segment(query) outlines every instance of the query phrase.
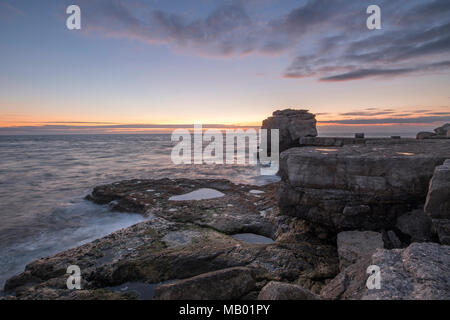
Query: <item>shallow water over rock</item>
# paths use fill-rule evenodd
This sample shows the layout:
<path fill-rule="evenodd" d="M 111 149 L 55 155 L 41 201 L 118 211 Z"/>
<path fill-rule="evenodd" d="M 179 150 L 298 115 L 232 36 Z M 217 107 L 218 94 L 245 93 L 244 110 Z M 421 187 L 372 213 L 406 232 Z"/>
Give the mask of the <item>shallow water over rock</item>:
<path fill-rule="evenodd" d="M 205 200 L 223 197 L 224 195 L 223 193 L 214 189 L 208 188 L 202 188 L 197 190 L 196 190 L 186 194 L 175 196 L 170 197 L 169 200 L 174 201 L 181 201 L 200 200 Z"/>
<path fill-rule="evenodd" d="M 141 300 L 152 300 L 155 292 L 155 288 L 160 284 L 151 284 L 143 282 L 128 282 L 117 286 L 109 287 L 105 288 L 108 290 L 116 292 L 124 293 L 132 291 L 137 292 L 139 295 L 138 299 Z"/>
<path fill-rule="evenodd" d="M 248 243 L 259 244 L 270 244 L 274 242 L 273 240 L 267 237 L 251 233 L 242 233 L 240 234 L 236 234 L 232 235 L 232 237 L 238 240 L 243 241 Z"/>

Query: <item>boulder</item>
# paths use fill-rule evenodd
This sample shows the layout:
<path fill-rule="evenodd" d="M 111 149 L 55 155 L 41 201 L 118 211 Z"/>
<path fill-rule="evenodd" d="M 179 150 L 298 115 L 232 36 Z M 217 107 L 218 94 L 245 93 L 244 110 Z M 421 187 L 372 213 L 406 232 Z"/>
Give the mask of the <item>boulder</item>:
<path fill-rule="evenodd" d="M 262 124 L 262 129 L 279 129 L 279 148 L 280 152 L 292 147 L 299 145 L 299 139 L 302 137 L 313 137 L 317 136 L 316 122 L 315 115 L 308 112 L 308 110 L 302 110 L 286 109 L 284 110 L 278 110 L 273 112 L 273 116 L 264 120 Z"/>
<path fill-rule="evenodd" d="M 437 236 L 441 244 L 450 245 L 450 219 L 433 219 L 432 221 L 433 227 L 433 231 Z"/>
<path fill-rule="evenodd" d="M 363 259 L 345 269 L 335 278 L 328 283 L 321 291 L 321 297 L 325 299 L 353 299 L 376 300 L 433 300 L 437 299 L 446 300 L 450 299 L 450 246 L 433 243 L 414 243 L 405 249 L 395 249 L 391 250 L 379 249 L 368 259 Z M 380 289 L 368 289 L 366 283 L 369 276 L 367 269 L 371 264 L 380 267 Z"/>
<path fill-rule="evenodd" d="M 432 222 L 430 218 L 421 210 L 415 210 L 405 214 L 398 217 L 396 225 L 399 230 L 410 238 L 410 242 L 426 242 L 432 240 Z"/>
<path fill-rule="evenodd" d="M 450 219 L 450 158 L 441 165 L 435 168 L 433 176 L 430 182 L 424 210 L 431 218 L 436 219 Z"/>
<path fill-rule="evenodd" d="M 168 284 L 163 284 L 155 288 L 154 300 L 223 300 L 238 299 L 255 289 L 256 283 L 251 269 L 243 267 L 235 267 L 203 274 L 187 279 L 173 282 Z"/>
<path fill-rule="evenodd" d="M 383 300 L 387 299 L 416 300 L 446 300 L 450 299 L 450 247 L 441 245 L 434 243 L 413 243 L 407 249 L 379 250 L 372 256 L 371 264 L 379 266 L 381 273 L 381 289 L 366 289 L 362 298 L 365 300 Z"/>
<path fill-rule="evenodd" d="M 321 298 L 308 290 L 299 285 L 289 283 L 285 283 L 274 281 L 270 281 L 267 285 L 263 287 L 258 296 L 258 300 L 318 300 Z"/>
<path fill-rule="evenodd" d="M 280 189 L 280 214 L 295 216 L 326 227 L 336 233 L 349 230 L 391 230 L 395 228 L 397 217 L 416 208 L 425 202 L 429 182 L 436 166 L 442 164 L 450 155 L 450 140 L 404 140 L 400 139 L 398 143 L 389 143 L 375 142 L 368 144 L 345 145 L 341 147 L 312 147 L 292 148 L 281 153 L 280 158 L 280 175 L 282 179 Z"/>
<path fill-rule="evenodd" d="M 345 231 L 347 232 L 342 232 L 337 235 L 337 244 L 340 267 L 341 270 L 363 258 L 367 257 L 371 257 L 377 248 L 383 248 L 384 244 L 382 238 L 382 234 L 370 231 Z"/>
<path fill-rule="evenodd" d="M 450 244 L 450 169 L 450 158 L 444 162 L 444 164 L 435 168 L 434 174 L 430 182 L 429 189 L 424 210 L 432 219 L 433 231 L 437 236 L 441 244 Z"/>

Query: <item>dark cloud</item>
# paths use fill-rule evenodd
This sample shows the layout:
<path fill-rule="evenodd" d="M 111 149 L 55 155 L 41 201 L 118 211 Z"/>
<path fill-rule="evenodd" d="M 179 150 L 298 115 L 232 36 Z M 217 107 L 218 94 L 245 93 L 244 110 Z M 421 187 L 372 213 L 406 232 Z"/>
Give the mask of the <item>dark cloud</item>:
<path fill-rule="evenodd" d="M 410 73 L 414 71 L 413 69 L 363 69 L 355 71 L 332 76 L 319 79 L 322 81 L 344 81 L 361 79 L 371 77 L 375 77 L 384 76 L 386 77 L 399 75 L 407 73 Z"/>
<path fill-rule="evenodd" d="M 305 50 L 295 58 L 291 65 L 287 68 L 284 76 L 288 78 L 300 78 L 312 76 L 318 77 L 323 81 L 345 81 L 376 77 L 392 77 L 416 73 L 424 73 L 448 70 L 450 57 L 450 2 L 446 0 L 407 2 L 401 1 L 379 1 L 382 12 L 382 30 L 371 31 L 364 28 L 348 28 L 334 37 L 318 36 L 317 40 L 319 49 L 312 53 Z M 337 15 L 348 16 L 348 12 L 352 12 L 356 18 L 359 14 L 355 6 L 345 5 L 341 8 L 345 13 L 338 12 Z M 366 6 L 365 1 L 361 1 L 361 6 Z M 413 21 L 404 17 L 414 17 Z M 331 23 L 328 30 L 333 30 Z"/>
<path fill-rule="evenodd" d="M 346 81 L 377 77 L 394 77 L 417 73 L 440 72 L 450 69 L 450 1 L 446 0 L 363 0 L 359 1 L 337 0 L 310 0 L 282 15 L 264 19 L 253 12 L 245 1 L 224 1 L 207 15 L 194 17 L 185 14 L 156 10 L 148 3 L 139 2 L 139 7 L 134 1 L 78 0 L 89 9 L 84 32 L 94 33 L 99 32 L 115 37 L 123 37 L 151 43 L 165 44 L 176 49 L 203 55 L 224 57 L 254 54 L 278 54 L 288 51 L 294 58 L 283 74 L 285 78 L 316 77 L 323 81 Z M 382 14 L 382 30 L 370 30 L 366 29 L 367 7 L 373 4 L 380 5 Z"/>
<path fill-rule="evenodd" d="M 332 76 L 321 78 L 320 81 L 344 81 L 361 79 L 375 77 L 392 77 L 404 74 L 413 73 L 442 70 L 450 67 L 450 61 L 443 61 L 436 63 L 419 65 L 411 68 L 395 69 L 362 69 Z"/>

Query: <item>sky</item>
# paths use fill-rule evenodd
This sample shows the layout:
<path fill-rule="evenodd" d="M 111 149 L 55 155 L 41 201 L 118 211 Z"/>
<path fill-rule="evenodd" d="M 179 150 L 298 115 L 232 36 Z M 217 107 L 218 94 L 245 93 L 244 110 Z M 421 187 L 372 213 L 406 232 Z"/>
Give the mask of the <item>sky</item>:
<path fill-rule="evenodd" d="M 257 126 L 275 110 L 287 108 L 307 109 L 316 114 L 320 131 L 395 132 L 414 132 L 431 129 L 450 121 L 450 0 L 281 0 L 218 1 L 214 0 L 39 0 L 0 0 L 0 134 L 93 133 L 151 133 L 195 123 L 214 124 L 219 127 Z M 73 3 L 81 8 L 81 30 L 68 30 L 66 26 L 66 8 Z M 369 30 L 366 25 L 368 6 L 374 4 L 381 8 L 381 30 Z"/>

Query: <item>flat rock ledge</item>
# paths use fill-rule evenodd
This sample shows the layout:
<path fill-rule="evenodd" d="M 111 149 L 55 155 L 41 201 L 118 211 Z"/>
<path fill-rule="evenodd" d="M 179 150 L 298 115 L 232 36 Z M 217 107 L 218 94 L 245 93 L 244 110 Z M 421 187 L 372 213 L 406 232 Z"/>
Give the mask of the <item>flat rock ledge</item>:
<path fill-rule="evenodd" d="M 124 181 L 94 188 L 88 199 L 109 207 L 113 210 L 142 213 L 147 220 L 81 246 L 28 263 L 23 272 L 7 280 L 3 299 L 179 299 L 187 297 L 197 299 L 256 299 L 262 288 L 271 281 L 297 284 L 317 295 L 324 285 L 339 273 L 336 245 L 324 235 L 317 237 L 320 233 L 316 227 L 301 219 L 279 215 L 278 205 L 278 183 L 259 187 L 234 184 L 225 180 L 213 180 L 163 179 Z M 203 188 L 215 189 L 224 195 L 211 199 L 187 201 L 170 201 L 170 197 L 185 194 Z M 81 268 L 81 290 L 67 290 L 67 267 L 75 264 Z M 237 233 L 252 233 L 272 238 L 275 242 L 268 244 L 244 242 L 232 237 Z"/>
<path fill-rule="evenodd" d="M 450 159 L 450 140 L 412 140 L 395 139 L 390 143 L 373 141 L 369 143 L 345 145 L 341 147 L 310 147 L 292 148 L 281 153 L 280 158 L 280 174 L 282 178 L 280 189 L 280 214 L 299 217 L 315 224 L 320 224 L 336 233 L 349 230 L 368 230 L 379 231 L 385 229 L 394 229 L 399 216 L 418 208 L 423 208 L 431 179 L 436 167 L 442 165 L 446 159 Z M 436 193 L 440 192 L 436 180 Z"/>

